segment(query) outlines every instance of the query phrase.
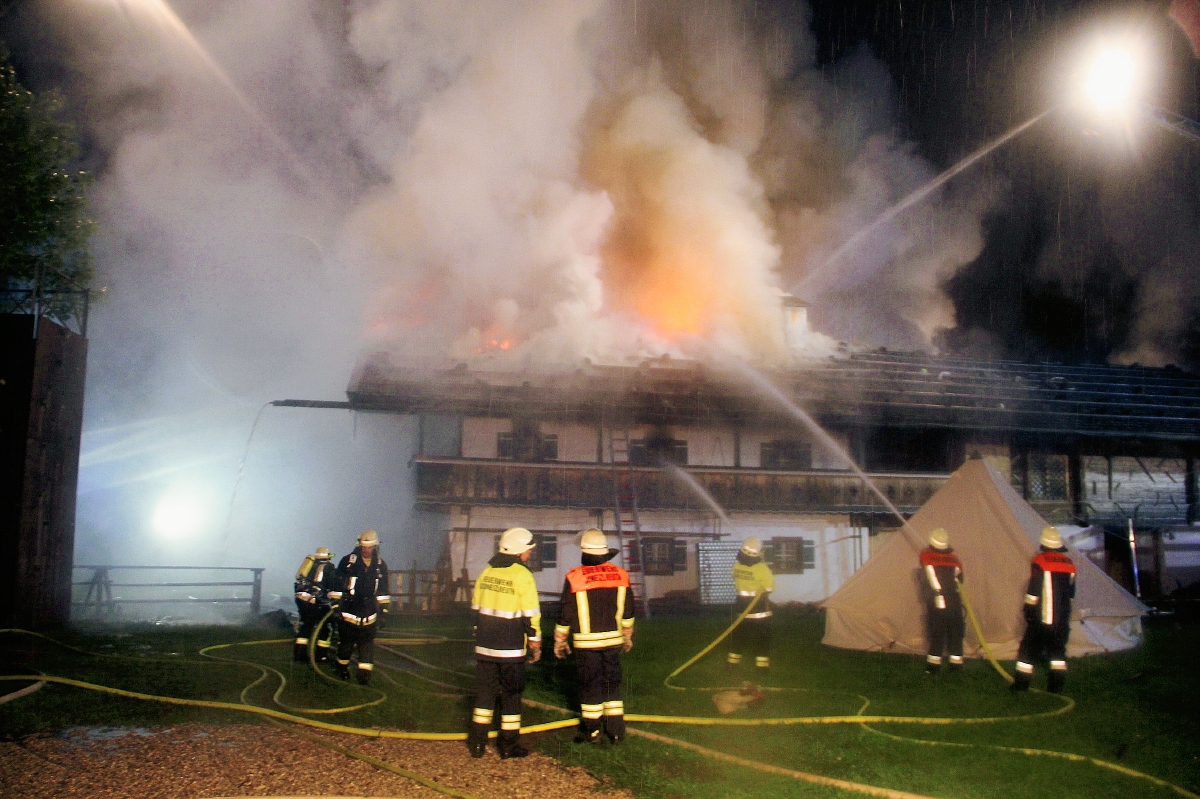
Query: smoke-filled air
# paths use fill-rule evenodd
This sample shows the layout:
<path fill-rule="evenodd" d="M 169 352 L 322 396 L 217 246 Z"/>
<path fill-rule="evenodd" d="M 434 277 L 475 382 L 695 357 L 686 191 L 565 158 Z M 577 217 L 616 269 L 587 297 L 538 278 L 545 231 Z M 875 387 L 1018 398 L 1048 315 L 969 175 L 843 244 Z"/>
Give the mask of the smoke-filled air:
<path fill-rule="evenodd" d="M 895 131 L 893 89 L 886 68 L 863 48 L 818 71 L 805 5 L 788 3 L 486 0 L 327 3 L 256 0 L 75 2 L 44 0 L 9 9 L 2 24 L 26 73 L 62 88 L 81 135 L 84 165 L 97 175 L 91 201 L 100 231 L 93 244 L 102 299 L 93 306 L 76 561 L 270 563 L 376 524 L 387 556 L 403 563 L 436 558 L 434 523 L 413 509 L 410 457 L 416 422 L 395 417 L 262 407 L 280 398 L 342 399 L 355 364 L 365 357 L 492 368 L 559 368 L 681 354 L 694 337 L 752 362 L 775 365 L 785 359 L 780 296 L 799 284 L 816 325 L 807 342 L 812 355 L 827 355 L 838 342 L 926 348 L 934 331 L 955 322 L 941 284 L 982 249 L 981 221 L 995 194 L 980 175 L 954 185 L 867 236 L 851 258 L 824 263 L 848 237 L 935 172 Z M 286 596 L 287 565 L 272 571 L 275 589 Z"/>
<path fill-rule="evenodd" d="M 779 294 L 819 265 L 841 241 L 933 173 L 892 131 L 890 88 L 885 69 L 862 51 L 824 77 L 813 69 L 813 47 L 800 12 L 785 13 L 768 4 L 722 2 L 704 4 L 588 3 L 381 4 L 369 6 L 349 20 L 348 45 L 374 77 L 353 114 L 350 134 L 379 179 L 350 205 L 336 244 L 337 260 L 371 287 L 365 322 L 369 346 L 407 356 L 442 357 L 509 364 L 609 362 L 673 352 L 682 336 L 702 336 L 750 359 L 776 362 L 783 354 Z M 936 328 L 953 325 L 952 311 L 938 284 L 979 253 L 988 193 L 977 188 L 930 203 L 869 240 L 855 257 L 815 281 L 809 300 L 829 337 L 920 348 Z M 829 342 L 813 337 L 818 353 Z"/>

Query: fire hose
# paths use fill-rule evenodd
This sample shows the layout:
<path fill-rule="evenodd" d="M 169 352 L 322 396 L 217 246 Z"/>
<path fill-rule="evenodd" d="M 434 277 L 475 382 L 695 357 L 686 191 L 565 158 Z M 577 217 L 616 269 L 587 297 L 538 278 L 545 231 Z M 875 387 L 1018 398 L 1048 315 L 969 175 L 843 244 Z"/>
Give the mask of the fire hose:
<path fill-rule="evenodd" d="M 1093 765 L 1147 781 L 1191 799 L 1200 799 L 1200 795 L 1158 778 L 1114 763 L 1076 754 L 1043 750 L 915 739 L 875 730 L 871 723 L 894 723 L 934 725 L 987 724 L 1049 718 L 1067 713 L 1076 705 L 1070 697 L 1058 696 L 1063 706 L 1050 711 L 1016 716 L 966 718 L 865 715 L 870 699 L 856 694 L 862 703 L 853 715 L 745 719 L 673 716 L 652 714 L 625 714 L 628 722 L 710 726 L 760 726 L 822 724 L 857 724 L 869 731 L 891 739 L 924 745 L 965 748 L 978 747 L 1025 755 L 1054 757 Z M 241 692 L 241 703 L 188 699 L 142 693 L 52 675 L 0 675 L 0 681 L 43 681 L 149 701 L 250 713 L 307 727 L 373 738 L 436 741 L 461 741 L 467 734 L 387 730 L 330 723 L 246 703 L 246 693 L 273 672 L 282 682 L 273 698 L 278 704 L 287 678 L 278 670 L 249 661 L 212 656 L 211 651 L 245 645 L 288 643 L 290 639 L 263 640 L 206 646 L 199 654 L 219 661 L 254 666 L 262 674 Z M 630 728 L 629 733 L 705 753 L 731 763 L 866 794 L 897 799 L 917 796 L 884 788 L 838 780 L 746 760 L 687 742 Z M 690 690 L 671 684 L 671 680 L 701 659 L 731 634 L 758 602 L 757 596 L 721 634 L 668 676 L 663 685 L 674 690 Z M 960 591 L 970 622 L 987 660 L 1008 681 L 1013 680 L 992 655 L 966 593 Z M 567 719 L 521 727 L 520 734 L 530 734 L 577 726 L 578 718 L 572 714 Z M 453 639 L 438 636 L 379 639 L 380 645 L 409 645 L 447 642 Z M 367 703 L 330 709 L 294 709 L 306 713 L 338 713 L 378 705 L 385 697 Z M 334 680 L 316 667 L 314 649 L 321 625 L 310 639 L 309 666 L 329 680 Z M 570 710 L 526 699 L 525 704 L 570 715 Z M 1 632 L 35 635 L 59 643 L 44 635 L 10 628 Z M 419 664 L 438 668 L 410 656 L 405 656 Z M 442 669 L 465 677 L 464 672 Z M 795 689 L 771 688 L 776 692 Z M 329 613 L 320 622 L 327 623 Z"/>

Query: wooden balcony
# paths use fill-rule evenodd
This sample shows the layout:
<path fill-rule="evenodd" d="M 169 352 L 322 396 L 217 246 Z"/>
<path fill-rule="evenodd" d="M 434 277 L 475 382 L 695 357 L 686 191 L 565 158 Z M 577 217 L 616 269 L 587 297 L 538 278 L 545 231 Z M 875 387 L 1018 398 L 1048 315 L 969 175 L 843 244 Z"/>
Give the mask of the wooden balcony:
<path fill-rule="evenodd" d="M 417 466 L 417 505 L 431 510 L 454 505 L 486 505 L 606 509 L 614 505 L 613 471 L 608 464 L 527 463 L 420 456 L 415 459 Z M 884 513 L 886 507 L 855 475 L 840 471 L 776 471 L 756 469 L 691 467 L 687 471 L 728 511 L 820 513 Z M 669 473 L 656 468 L 638 467 L 635 471 L 639 507 L 644 510 L 704 510 L 708 507 L 688 488 Z M 902 512 L 912 513 L 946 481 L 948 474 L 872 474 L 871 479 Z"/>

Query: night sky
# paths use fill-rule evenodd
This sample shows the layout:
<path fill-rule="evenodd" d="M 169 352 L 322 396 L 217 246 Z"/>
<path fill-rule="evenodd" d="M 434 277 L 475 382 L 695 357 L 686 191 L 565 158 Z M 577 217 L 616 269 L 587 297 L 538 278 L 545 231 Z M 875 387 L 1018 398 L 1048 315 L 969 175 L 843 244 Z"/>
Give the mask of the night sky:
<path fill-rule="evenodd" d="M 1184 251 L 1200 225 L 1200 146 L 1165 131 L 1149 130 L 1135 148 L 1111 150 L 1079 121 L 1061 117 L 1043 123 L 977 166 L 1008 182 L 1007 200 L 989 216 L 984 253 L 948 283 L 959 325 L 938 342 L 950 351 L 1036 360 L 1103 363 L 1134 343 L 1135 310 L 1145 295 L 1144 270 L 1154 269 L 1146 253 L 1169 251 L 1175 237 Z M 1182 31 L 1166 16 L 1167 3 L 1002 1 L 916 2 L 815 2 L 811 8 L 821 64 L 830 64 L 863 44 L 886 63 L 894 79 L 903 133 L 939 168 L 944 168 L 1006 130 L 1059 101 L 1046 78 L 1051 66 L 1093 22 L 1120 18 L 1146 30 L 1160 48 L 1160 83 L 1151 89 L 1152 101 L 1192 119 L 1200 118 L 1200 68 Z M 1200 311 L 1187 284 L 1195 273 L 1193 260 L 1179 269 L 1180 292 L 1189 295 L 1187 322 L 1157 335 L 1164 348 L 1190 369 L 1200 367 Z M 978 346 L 983 331 L 988 346 Z"/>

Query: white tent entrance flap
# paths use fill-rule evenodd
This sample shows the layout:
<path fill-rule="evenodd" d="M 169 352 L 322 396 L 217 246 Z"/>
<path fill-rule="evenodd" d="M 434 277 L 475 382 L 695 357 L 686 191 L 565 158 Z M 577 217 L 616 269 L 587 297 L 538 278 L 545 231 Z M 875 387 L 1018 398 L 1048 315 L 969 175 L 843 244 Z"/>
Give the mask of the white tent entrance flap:
<path fill-rule="evenodd" d="M 703 605 L 731 605 L 737 600 L 732 575 L 732 571 L 741 545 L 740 541 L 721 541 L 719 542 L 697 542 L 699 574 L 700 600 Z"/>
<path fill-rule="evenodd" d="M 1022 614 L 1023 597 L 1028 582 L 1030 561 L 1038 550 L 1037 541 L 1047 522 L 1025 502 L 1000 474 L 980 460 L 972 460 L 956 471 L 941 489 L 911 518 L 909 525 L 917 535 L 895 535 L 825 602 L 826 624 L 823 643 L 840 648 L 925 654 L 926 640 L 918 554 L 931 530 L 941 526 L 949 532 L 951 545 L 963 563 L 966 592 L 978 616 L 984 637 L 998 659 L 1014 659 L 1025 626 Z M 1141 617 L 1149 610 L 1079 552 L 1070 551 L 1078 571 L 1068 655 L 1072 657 L 1131 648 L 1142 641 Z M 983 656 L 969 624 L 964 648 L 969 656 Z"/>

